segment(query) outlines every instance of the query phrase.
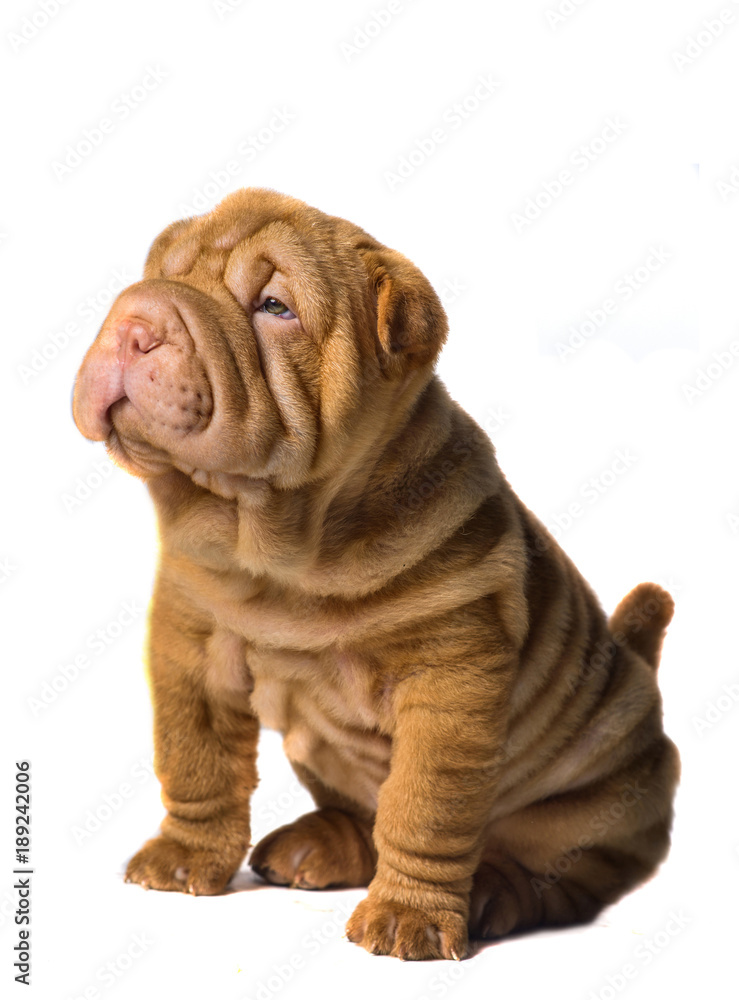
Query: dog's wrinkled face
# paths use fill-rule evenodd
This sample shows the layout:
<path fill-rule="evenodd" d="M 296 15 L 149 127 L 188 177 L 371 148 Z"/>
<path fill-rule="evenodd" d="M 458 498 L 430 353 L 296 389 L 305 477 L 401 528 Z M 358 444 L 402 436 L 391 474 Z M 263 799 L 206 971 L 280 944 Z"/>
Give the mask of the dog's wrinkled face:
<path fill-rule="evenodd" d="M 144 279 L 121 292 L 79 369 L 74 396 L 74 419 L 85 437 L 105 441 L 115 460 L 133 473 L 149 478 L 176 468 L 204 487 L 228 477 L 264 478 L 284 487 L 308 481 L 340 461 L 343 448 L 369 415 L 379 428 L 382 409 L 389 411 L 417 394 L 425 384 L 446 333 L 446 316 L 431 286 L 412 264 L 346 221 L 326 215 L 294 199 L 261 189 L 246 189 L 232 194 L 209 214 L 172 224 L 156 239 L 147 257 Z"/>

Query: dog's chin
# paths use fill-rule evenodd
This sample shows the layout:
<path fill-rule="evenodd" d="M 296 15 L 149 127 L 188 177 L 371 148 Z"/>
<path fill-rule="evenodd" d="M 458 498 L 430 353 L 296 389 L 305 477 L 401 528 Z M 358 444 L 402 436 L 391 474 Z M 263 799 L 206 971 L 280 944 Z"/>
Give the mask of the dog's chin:
<path fill-rule="evenodd" d="M 127 471 L 143 479 L 162 475 L 175 469 L 187 472 L 200 467 L 207 452 L 208 421 L 201 427 L 188 425 L 180 426 L 159 421 L 140 405 L 125 397 L 116 402 L 108 411 L 112 429 L 106 441 L 106 446 L 111 457 Z"/>
<path fill-rule="evenodd" d="M 120 432 L 115 423 L 105 442 L 106 451 L 113 462 L 125 471 L 138 478 L 146 480 L 171 472 L 175 466 L 171 455 L 167 450 L 156 447 L 149 442 L 131 437 L 124 432 Z"/>
<path fill-rule="evenodd" d="M 130 474 L 145 481 L 152 481 L 168 475 L 190 480 L 194 485 L 224 499 L 233 500 L 240 496 L 262 493 L 266 488 L 266 480 L 254 477 L 201 467 L 194 463 L 185 455 L 179 455 L 141 439 L 128 437 L 120 433 L 115 424 L 106 441 L 106 450 L 115 464 Z"/>

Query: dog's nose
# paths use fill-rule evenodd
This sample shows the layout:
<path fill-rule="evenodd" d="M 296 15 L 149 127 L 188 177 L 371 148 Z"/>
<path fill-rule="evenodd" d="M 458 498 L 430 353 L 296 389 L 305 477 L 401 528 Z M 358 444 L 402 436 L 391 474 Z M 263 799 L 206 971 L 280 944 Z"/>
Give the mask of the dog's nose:
<path fill-rule="evenodd" d="M 153 325 L 138 318 L 125 317 L 117 326 L 116 332 L 117 352 L 117 359 L 119 363 L 124 364 L 134 361 L 141 355 L 147 354 L 163 342 L 156 335 Z"/>
<path fill-rule="evenodd" d="M 74 418 L 82 433 L 91 440 L 105 440 L 112 427 L 110 409 L 116 402 L 127 397 L 127 379 L 134 377 L 142 360 L 165 341 L 156 322 L 120 309 L 117 316 L 114 311 L 104 325 L 96 341 L 88 352 L 77 377 L 73 407 Z M 142 309 L 142 302 L 138 302 L 136 312 Z"/>

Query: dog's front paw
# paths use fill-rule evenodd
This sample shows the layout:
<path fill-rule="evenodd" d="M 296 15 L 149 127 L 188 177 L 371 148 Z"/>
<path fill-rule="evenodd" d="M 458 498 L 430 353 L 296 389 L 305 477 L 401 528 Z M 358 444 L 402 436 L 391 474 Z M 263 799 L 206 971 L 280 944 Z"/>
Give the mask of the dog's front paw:
<path fill-rule="evenodd" d="M 346 933 L 350 941 L 361 945 L 373 954 L 391 955 L 405 960 L 444 959 L 462 960 L 466 955 L 468 946 L 467 921 L 463 915 L 448 910 L 420 909 L 392 901 L 373 899 L 371 894 L 355 908 L 347 924 Z"/>
<path fill-rule="evenodd" d="M 212 895 L 222 892 L 234 871 L 238 868 L 239 861 L 227 860 L 223 855 L 213 851 L 190 849 L 168 837 L 160 835 L 148 841 L 129 862 L 124 881 L 140 883 L 146 889 L 152 888 L 162 890 L 188 892 L 195 895 Z"/>

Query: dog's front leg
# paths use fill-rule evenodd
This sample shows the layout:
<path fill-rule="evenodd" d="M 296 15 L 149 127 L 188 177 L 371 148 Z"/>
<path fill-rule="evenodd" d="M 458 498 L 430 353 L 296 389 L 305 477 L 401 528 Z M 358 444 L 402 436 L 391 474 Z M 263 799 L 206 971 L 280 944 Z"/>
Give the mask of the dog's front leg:
<path fill-rule="evenodd" d="M 150 621 L 149 666 L 154 715 L 155 770 L 162 785 L 162 799 L 167 811 L 158 836 L 148 841 L 127 865 L 126 879 L 150 888 L 212 895 L 221 892 L 242 861 L 250 843 L 250 799 L 257 782 L 256 757 L 259 725 L 249 706 L 249 681 L 241 639 L 217 629 L 188 603 L 180 589 L 158 579 Z"/>
<path fill-rule="evenodd" d="M 374 833 L 379 863 L 366 899 L 356 908 L 347 925 L 347 937 L 375 954 L 390 954 L 404 959 L 463 958 L 467 952 L 470 886 L 480 858 L 484 828 L 493 801 L 505 735 L 504 708 L 511 663 L 503 661 L 484 669 L 462 665 L 427 668 L 415 671 L 398 684 L 394 694 L 395 725 L 390 773 L 379 793 Z"/>

